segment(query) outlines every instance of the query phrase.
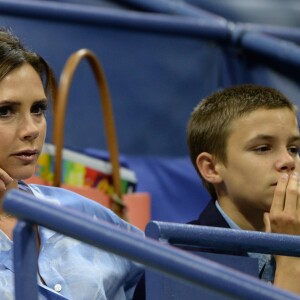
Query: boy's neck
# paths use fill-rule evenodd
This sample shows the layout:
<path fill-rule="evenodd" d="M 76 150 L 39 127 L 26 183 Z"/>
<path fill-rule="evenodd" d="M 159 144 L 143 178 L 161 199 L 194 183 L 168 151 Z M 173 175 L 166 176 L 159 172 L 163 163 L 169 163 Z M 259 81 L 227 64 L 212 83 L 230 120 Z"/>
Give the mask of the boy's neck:
<path fill-rule="evenodd" d="M 245 208 L 237 207 L 234 205 L 230 199 L 218 199 L 218 202 L 221 208 L 230 219 L 242 229 L 247 230 L 261 231 L 265 231 L 264 216 L 264 212 L 256 210 L 250 210 L 249 207 Z"/>

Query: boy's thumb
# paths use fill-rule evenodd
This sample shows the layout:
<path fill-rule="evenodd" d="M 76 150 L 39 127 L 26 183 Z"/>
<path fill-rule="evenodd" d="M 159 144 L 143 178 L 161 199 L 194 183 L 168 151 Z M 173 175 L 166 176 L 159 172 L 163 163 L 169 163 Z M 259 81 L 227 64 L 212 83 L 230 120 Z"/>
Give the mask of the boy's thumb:
<path fill-rule="evenodd" d="M 271 232 L 271 226 L 270 221 L 269 214 L 270 213 L 266 212 L 265 211 L 264 216 L 265 232 Z"/>

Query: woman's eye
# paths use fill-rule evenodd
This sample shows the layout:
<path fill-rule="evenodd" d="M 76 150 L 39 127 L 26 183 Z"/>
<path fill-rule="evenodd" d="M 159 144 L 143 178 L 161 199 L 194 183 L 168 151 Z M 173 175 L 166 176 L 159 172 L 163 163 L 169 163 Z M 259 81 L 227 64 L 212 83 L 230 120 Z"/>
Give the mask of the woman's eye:
<path fill-rule="evenodd" d="M 13 112 L 13 109 L 9 106 L 2 106 L 4 107 L 0 107 L 0 116 L 1 118 L 5 118 L 10 117 Z"/>
<path fill-rule="evenodd" d="M 31 114 L 32 113 L 36 115 L 44 115 L 46 110 L 47 110 L 47 103 L 43 102 L 39 103 L 38 103 L 34 105 L 33 106 L 31 110 Z"/>

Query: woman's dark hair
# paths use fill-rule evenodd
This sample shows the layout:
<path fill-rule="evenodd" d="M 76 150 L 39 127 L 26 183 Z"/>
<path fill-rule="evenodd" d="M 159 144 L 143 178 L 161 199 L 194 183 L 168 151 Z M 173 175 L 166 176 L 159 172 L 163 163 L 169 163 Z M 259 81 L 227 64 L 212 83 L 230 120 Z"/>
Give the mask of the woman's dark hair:
<path fill-rule="evenodd" d="M 53 70 L 51 68 L 45 60 L 38 54 L 26 48 L 21 41 L 17 36 L 13 34 L 11 30 L 0 26 L 0 81 L 7 76 L 8 73 L 19 67 L 25 63 L 30 64 L 36 71 L 39 75 L 43 83 L 45 93 L 53 99 L 56 92 L 56 82 Z"/>

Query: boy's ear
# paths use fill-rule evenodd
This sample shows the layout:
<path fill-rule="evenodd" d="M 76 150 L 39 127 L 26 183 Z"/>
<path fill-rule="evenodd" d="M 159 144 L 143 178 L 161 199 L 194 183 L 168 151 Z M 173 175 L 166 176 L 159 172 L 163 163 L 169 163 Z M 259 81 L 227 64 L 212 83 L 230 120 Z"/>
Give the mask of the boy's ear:
<path fill-rule="evenodd" d="M 214 157 L 210 154 L 206 152 L 203 152 L 198 155 L 196 162 L 198 170 L 201 174 L 205 180 L 213 184 L 215 183 L 219 183 L 222 181 L 222 177 L 219 171 L 219 165 L 216 161 Z"/>

